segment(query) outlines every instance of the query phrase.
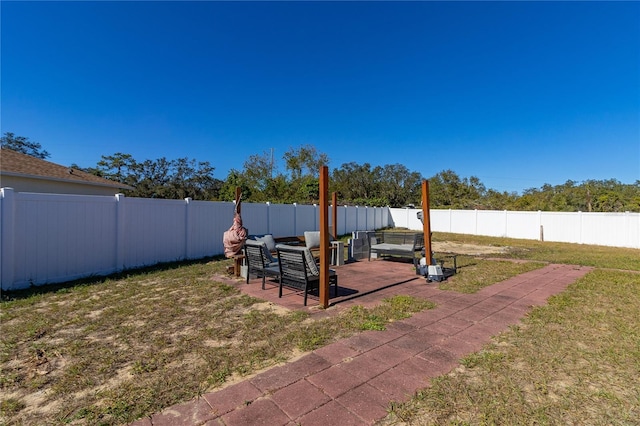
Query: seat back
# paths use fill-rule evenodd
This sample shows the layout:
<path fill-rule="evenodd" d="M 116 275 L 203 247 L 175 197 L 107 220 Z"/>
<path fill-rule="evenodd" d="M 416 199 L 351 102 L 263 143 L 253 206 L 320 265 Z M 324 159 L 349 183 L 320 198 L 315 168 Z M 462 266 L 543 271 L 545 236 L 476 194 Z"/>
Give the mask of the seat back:
<path fill-rule="evenodd" d="M 261 270 L 265 268 L 269 261 L 266 257 L 266 246 L 264 242 L 251 240 L 245 240 L 245 255 L 249 269 Z"/>
<path fill-rule="evenodd" d="M 319 276 L 319 270 L 309 249 L 305 247 L 296 247 L 284 245 L 276 245 L 278 255 L 282 282 L 288 285 L 303 286 L 306 282 L 317 280 Z"/>
<path fill-rule="evenodd" d="M 277 261 L 272 257 L 272 252 L 275 252 L 275 248 L 276 244 L 274 237 L 270 234 L 266 234 L 262 235 L 249 235 L 247 240 L 251 240 L 259 242 L 263 242 L 265 245 L 265 252 L 266 260 L 265 258 L 266 263 L 271 263 Z"/>
<path fill-rule="evenodd" d="M 423 233 L 396 232 L 390 231 L 384 231 L 375 233 L 376 243 L 398 244 L 402 245 L 407 244 L 412 244 L 415 249 L 421 249 L 424 245 L 424 237 Z"/>

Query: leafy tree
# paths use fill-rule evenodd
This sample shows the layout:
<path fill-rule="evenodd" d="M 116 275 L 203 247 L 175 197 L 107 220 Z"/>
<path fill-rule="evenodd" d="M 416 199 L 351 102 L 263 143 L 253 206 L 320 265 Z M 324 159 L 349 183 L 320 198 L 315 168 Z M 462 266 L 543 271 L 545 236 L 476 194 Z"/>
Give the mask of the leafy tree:
<path fill-rule="evenodd" d="M 132 155 L 119 152 L 109 156 L 102 155 L 100 160 L 97 164 L 95 170 L 99 176 L 131 186 L 135 186 L 139 180 L 138 168 L 138 164 Z"/>
<path fill-rule="evenodd" d="M 156 160 L 146 160 L 140 164 L 130 154 L 116 153 L 109 156 L 103 156 L 95 168 L 86 170 L 100 176 L 132 186 L 134 190 L 124 191 L 128 196 L 151 198 L 180 199 L 188 197 L 198 200 L 213 200 L 218 199 L 223 182 L 213 176 L 214 167 L 208 162 L 196 162 L 185 157 L 174 160 L 168 160 L 163 157 Z"/>
<path fill-rule="evenodd" d="M 246 178 L 243 173 L 235 169 L 231 169 L 228 174 L 226 179 L 222 184 L 219 193 L 219 199 L 222 201 L 234 201 L 235 199 L 236 188 L 240 186 L 242 193 L 243 201 L 249 201 L 252 199 L 253 191 Z"/>
<path fill-rule="evenodd" d="M 421 183 L 423 179 L 422 175 L 417 172 L 411 172 L 404 165 L 398 164 L 392 165 L 385 165 L 376 173 L 379 177 L 380 181 L 379 190 L 379 198 L 386 201 L 384 205 L 388 205 L 392 207 L 401 207 L 410 204 L 419 205 L 421 200 Z"/>
<path fill-rule="evenodd" d="M 154 161 L 150 160 L 146 160 L 141 163 L 137 163 L 136 168 L 137 181 L 136 186 L 135 196 L 146 198 L 168 198 L 169 194 L 169 190 L 168 186 L 171 178 L 170 173 L 171 164 L 166 158 L 162 157 Z"/>
<path fill-rule="evenodd" d="M 293 181 L 302 177 L 306 174 L 316 178 L 319 177 L 319 170 L 321 166 L 329 164 L 329 159 L 326 154 L 317 152 L 316 148 L 307 144 L 296 149 L 291 147 L 284 155 L 284 158 L 287 170 L 290 174 Z"/>
<path fill-rule="evenodd" d="M 196 164 L 194 159 L 194 171 L 195 171 L 188 181 L 188 187 L 192 195 L 190 195 L 193 199 L 204 200 L 217 200 L 223 183 L 221 180 L 213 177 L 213 173 L 215 169 L 209 162 L 197 162 Z"/>
<path fill-rule="evenodd" d="M 456 173 L 451 170 L 444 170 L 429 179 L 430 185 L 430 205 L 433 207 L 459 209 L 473 209 L 482 207 L 486 191 L 484 184 L 476 177 L 467 178 L 461 179 Z"/>
<path fill-rule="evenodd" d="M 265 151 L 263 154 L 255 154 L 250 156 L 243 164 L 243 171 L 242 173 L 246 180 L 246 184 L 254 188 L 253 195 L 256 201 L 270 201 L 265 198 L 266 194 L 265 193 L 273 176 L 274 165 L 270 153 Z"/>
<path fill-rule="evenodd" d="M 294 192 L 292 198 L 297 202 L 303 204 L 311 204 L 318 203 L 320 198 L 319 191 L 319 178 L 310 175 L 306 175 L 297 179 L 294 183 L 291 188 Z"/>
<path fill-rule="evenodd" d="M 5 132 L 3 136 L 0 139 L 0 144 L 2 148 L 5 148 L 41 159 L 45 159 L 50 157 L 50 153 L 45 150 L 43 150 L 41 144 L 34 141 L 30 141 L 27 137 L 19 136 L 15 136 L 15 134 L 10 132 Z"/>
<path fill-rule="evenodd" d="M 319 202 L 319 175 L 320 167 L 329 164 L 329 157 L 324 153 L 318 152 L 314 146 L 306 144 L 296 148 L 290 148 L 283 156 L 288 177 L 287 188 L 283 187 L 286 201 L 310 204 Z"/>
<path fill-rule="evenodd" d="M 491 189 L 487 190 L 483 199 L 483 209 L 492 210 L 513 210 L 513 206 L 515 202 L 518 198 L 518 194 L 514 192 L 509 193 L 505 191 L 501 192 Z"/>
<path fill-rule="evenodd" d="M 288 174 L 284 174 L 278 170 L 277 165 L 269 152 L 250 155 L 243 165 L 242 172 L 234 170 L 227 178 L 221 191 L 223 198 L 231 197 L 235 192 L 235 186 L 243 187 L 243 197 L 244 201 L 263 202 L 270 201 L 276 203 L 313 203 L 318 201 L 319 195 L 318 173 L 320 166 L 329 162 L 326 154 L 320 153 L 312 146 L 306 145 L 299 148 L 292 148 L 285 153 L 284 157 Z"/>
<path fill-rule="evenodd" d="M 297 202 L 302 203 L 295 193 L 295 189 L 285 175 L 279 173 L 270 180 L 264 193 L 265 201 L 270 201 L 276 203 L 292 203 Z"/>
<path fill-rule="evenodd" d="M 213 176 L 214 168 L 207 162 L 199 162 L 186 158 L 149 160 L 139 163 L 129 154 L 119 153 L 103 157 L 96 167 L 83 170 L 130 185 L 136 189 L 125 193 L 131 196 L 165 198 L 191 198 L 205 200 L 234 200 L 236 186 L 242 189 L 244 201 L 284 203 L 316 203 L 319 198 L 318 173 L 320 166 L 328 163 L 328 157 L 308 144 L 297 148 L 292 148 L 285 153 L 286 174 L 279 171 L 268 152 L 250 156 L 244 163 L 242 171 L 232 169 L 223 182 Z M 581 183 L 570 180 L 561 185 L 544 184 L 541 188 L 527 188 L 521 195 L 489 189 L 475 176 L 462 178 L 450 169 L 439 172 L 430 179 L 430 205 L 434 208 L 475 209 L 618 212 L 629 211 L 640 212 L 640 180 L 628 186 L 616 180 L 588 180 Z M 330 191 L 336 191 L 341 204 L 400 207 L 410 203 L 418 205 L 421 199 L 421 174 L 409 170 L 402 164 L 375 166 L 350 162 L 333 170 L 330 181 Z M 13 134 L 6 134 L 15 140 Z"/>
<path fill-rule="evenodd" d="M 614 179 L 600 181 L 594 180 L 588 180 L 580 184 L 570 180 L 561 185 L 553 186 L 545 183 L 541 188 L 530 188 L 524 191 L 522 196 L 512 203 L 515 210 L 567 211 L 621 212 L 628 211 L 640 212 L 640 185 L 638 181 L 634 184 L 626 185 Z"/>
<path fill-rule="evenodd" d="M 370 201 L 374 204 L 376 199 L 382 203 L 379 205 L 386 205 L 385 200 L 379 197 L 378 184 L 379 180 L 378 176 L 381 170 L 379 167 L 372 169 L 371 164 L 365 163 L 361 165 L 354 162 L 342 164 L 339 169 L 334 169 L 332 175 L 331 184 L 334 191 L 336 191 L 341 202 L 364 205 Z"/>

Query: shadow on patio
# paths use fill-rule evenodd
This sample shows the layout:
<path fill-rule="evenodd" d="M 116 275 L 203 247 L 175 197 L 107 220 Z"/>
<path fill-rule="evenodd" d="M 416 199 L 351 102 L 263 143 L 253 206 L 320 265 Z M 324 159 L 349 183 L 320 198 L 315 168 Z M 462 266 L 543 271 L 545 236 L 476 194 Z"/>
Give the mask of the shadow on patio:
<path fill-rule="evenodd" d="M 412 262 L 389 260 L 362 260 L 339 266 L 330 266 L 338 273 L 338 297 L 334 296 L 332 288 L 330 292 L 330 306 L 326 311 L 334 311 L 357 304 L 367 307 L 378 305 L 384 298 L 399 294 L 411 294 L 418 293 L 428 285 L 424 277 L 416 275 Z M 264 291 L 261 287 L 261 279 L 252 278 L 247 285 L 243 282 L 234 285 L 240 290 L 248 295 L 263 299 L 288 309 L 297 310 L 307 310 L 311 313 L 326 312 L 319 308 L 318 292 L 310 293 L 307 307 L 303 306 L 303 292 L 284 287 L 282 299 L 278 297 L 278 281 L 267 279 Z"/>

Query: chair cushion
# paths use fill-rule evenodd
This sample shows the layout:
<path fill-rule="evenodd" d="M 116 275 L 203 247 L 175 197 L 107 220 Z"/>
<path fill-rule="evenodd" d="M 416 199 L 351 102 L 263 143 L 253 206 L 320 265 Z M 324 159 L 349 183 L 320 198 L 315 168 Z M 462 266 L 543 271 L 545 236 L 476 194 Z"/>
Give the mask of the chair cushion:
<path fill-rule="evenodd" d="M 270 233 L 265 235 L 254 235 L 249 237 L 249 238 L 261 243 L 263 243 L 263 249 L 267 263 L 277 262 L 277 260 L 272 256 L 271 252 L 276 250 L 276 244 L 274 238 Z"/>
<path fill-rule="evenodd" d="M 313 276 L 318 276 L 319 274 L 319 270 L 316 263 L 314 258 L 309 248 L 305 248 L 304 251 L 305 259 L 306 261 L 309 274 Z"/>
<path fill-rule="evenodd" d="M 319 247 L 320 245 L 320 231 L 305 231 L 304 234 L 306 247 L 310 249 L 311 248 Z"/>
<path fill-rule="evenodd" d="M 307 274 L 310 278 L 315 276 L 319 276 L 319 270 L 314 258 L 313 257 L 311 250 L 305 247 L 295 246 L 290 246 L 282 244 L 278 244 L 277 247 L 291 251 L 302 252 L 304 257 L 307 271 Z"/>
<path fill-rule="evenodd" d="M 277 262 L 274 264 L 270 264 L 263 269 L 264 273 L 274 276 L 278 276 L 280 275 L 280 271 L 278 263 Z"/>
<path fill-rule="evenodd" d="M 260 241 L 264 242 L 266 246 L 269 251 L 275 251 L 276 249 L 276 243 L 273 236 L 270 234 L 265 234 L 267 235 L 259 236 L 254 236 L 255 241 Z"/>
<path fill-rule="evenodd" d="M 311 249 L 320 247 L 320 231 L 305 231 L 304 233 L 305 243 L 307 248 Z M 334 241 L 333 237 L 329 234 L 329 241 Z"/>

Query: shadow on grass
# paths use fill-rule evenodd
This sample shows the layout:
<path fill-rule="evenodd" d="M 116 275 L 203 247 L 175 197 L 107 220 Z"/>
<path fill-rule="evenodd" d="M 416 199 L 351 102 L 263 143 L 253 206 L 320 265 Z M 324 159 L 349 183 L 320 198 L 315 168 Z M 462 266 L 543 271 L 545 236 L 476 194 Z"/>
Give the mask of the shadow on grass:
<path fill-rule="evenodd" d="M 102 284 L 109 280 L 113 280 L 124 279 L 150 273 L 166 271 L 196 265 L 203 265 L 212 262 L 228 260 L 222 255 L 201 258 L 181 261 L 175 261 L 156 264 L 122 271 L 107 275 L 102 276 L 93 275 L 75 280 L 59 283 L 55 283 L 36 285 L 32 285 L 26 289 L 3 291 L 0 297 L 0 301 L 5 302 L 24 299 L 39 295 L 47 294 L 82 286 L 88 286 Z"/>

